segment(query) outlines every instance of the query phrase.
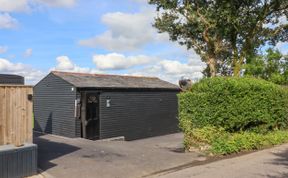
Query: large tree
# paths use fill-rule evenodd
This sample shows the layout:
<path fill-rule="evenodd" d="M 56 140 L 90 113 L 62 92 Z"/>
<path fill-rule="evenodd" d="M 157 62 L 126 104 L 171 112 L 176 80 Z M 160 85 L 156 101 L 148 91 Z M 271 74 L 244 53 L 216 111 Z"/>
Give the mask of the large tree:
<path fill-rule="evenodd" d="M 242 66 L 248 57 L 255 54 L 262 45 L 272 44 L 273 45 L 280 41 L 288 41 L 288 25 L 279 22 L 288 16 L 288 0 L 149 0 L 150 4 L 156 5 L 157 11 L 159 12 L 154 25 L 160 32 L 168 32 L 172 41 L 178 41 L 181 45 L 185 45 L 189 49 L 193 48 L 195 51 L 207 65 L 210 77 L 216 76 L 218 72 L 223 74 L 221 69 L 225 69 L 229 68 L 235 76 L 239 76 Z M 228 74 L 227 69 L 224 73 Z"/>

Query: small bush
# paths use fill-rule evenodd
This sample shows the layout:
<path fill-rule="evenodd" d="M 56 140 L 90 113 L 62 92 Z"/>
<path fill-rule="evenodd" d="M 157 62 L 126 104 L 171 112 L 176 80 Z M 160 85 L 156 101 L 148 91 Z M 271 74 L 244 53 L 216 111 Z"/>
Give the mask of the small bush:
<path fill-rule="evenodd" d="M 271 131 L 265 134 L 262 133 L 248 132 L 229 133 L 220 128 L 212 127 L 204 127 L 202 128 L 195 128 L 192 132 L 188 134 L 190 136 L 185 137 L 185 144 L 188 148 L 192 146 L 202 149 L 202 148 L 206 148 L 206 152 L 215 154 L 216 155 L 225 155 L 233 153 L 237 153 L 243 151 L 248 151 L 260 149 L 270 146 L 276 145 L 288 142 L 288 131 L 283 130 L 281 131 L 279 130 Z"/>
<path fill-rule="evenodd" d="M 202 128 L 208 126 L 214 126 L 217 128 L 223 128 L 224 130 L 232 133 L 242 131 L 253 131 L 257 133 L 265 133 L 271 130 L 280 129 L 284 129 L 288 127 L 288 92 L 284 88 L 272 83 L 266 81 L 253 78 L 230 78 L 219 77 L 213 78 L 205 79 L 193 85 L 190 91 L 179 94 L 180 127 L 183 129 L 184 133 L 190 133 L 195 128 Z M 219 140 L 220 145 L 221 140 Z"/>

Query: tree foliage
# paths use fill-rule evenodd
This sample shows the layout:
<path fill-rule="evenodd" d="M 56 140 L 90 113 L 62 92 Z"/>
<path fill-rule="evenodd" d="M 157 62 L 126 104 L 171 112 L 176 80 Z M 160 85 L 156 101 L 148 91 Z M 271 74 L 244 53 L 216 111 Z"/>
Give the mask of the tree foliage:
<path fill-rule="evenodd" d="M 266 50 L 266 54 L 262 55 L 256 55 L 252 57 L 248 58 L 247 63 L 244 67 L 246 76 L 252 76 L 257 78 L 261 78 L 272 82 L 277 84 L 284 85 L 288 85 L 288 56 L 283 55 L 280 51 L 271 49 Z"/>
<path fill-rule="evenodd" d="M 185 45 L 189 49 L 193 48 L 195 51 L 208 66 L 208 76 L 215 76 L 219 73 L 232 74 L 238 76 L 243 65 L 248 57 L 254 55 L 259 47 L 268 43 L 274 46 L 278 41 L 288 41 L 288 24 L 280 23 L 280 19 L 288 16 L 288 0 L 196 0 L 149 0 L 150 4 L 156 5 L 157 11 L 159 12 L 154 25 L 160 32 L 168 32 L 172 41 L 178 41 L 181 45 Z"/>

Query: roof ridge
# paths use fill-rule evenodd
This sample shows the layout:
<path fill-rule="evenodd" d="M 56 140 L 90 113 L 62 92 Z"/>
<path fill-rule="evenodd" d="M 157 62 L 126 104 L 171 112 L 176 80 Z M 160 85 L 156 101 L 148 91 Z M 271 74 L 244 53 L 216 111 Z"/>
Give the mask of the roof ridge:
<path fill-rule="evenodd" d="M 122 77 L 137 78 L 146 78 L 155 79 L 159 79 L 158 77 L 154 77 L 142 76 L 124 75 L 109 74 L 105 74 L 89 73 L 74 72 L 70 72 L 56 71 L 52 71 L 50 72 L 56 75 L 59 74 L 65 74 L 63 75 L 68 74 L 75 75 L 90 76 L 117 76 Z"/>

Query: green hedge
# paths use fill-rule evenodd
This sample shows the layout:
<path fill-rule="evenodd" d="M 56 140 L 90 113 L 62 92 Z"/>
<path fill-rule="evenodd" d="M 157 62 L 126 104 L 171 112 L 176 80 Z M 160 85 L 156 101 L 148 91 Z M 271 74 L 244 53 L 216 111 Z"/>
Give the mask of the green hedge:
<path fill-rule="evenodd" d="M 288 92 L 282 87 L 266 81 L 253 78 L 231 78 L 218 77 L 205 79 L 193 85 L 190 91 L 179 94 L 180 127 L 183 129 L 184 133 L 189 133 L 195 128 L 200 128 L 210 126 L 221 128 L 228 132 L 249 131 L 253 131 L 257 133 L 264 133 L 271 130 L 278 129 L 285 129 L 288 125 Z"/>

